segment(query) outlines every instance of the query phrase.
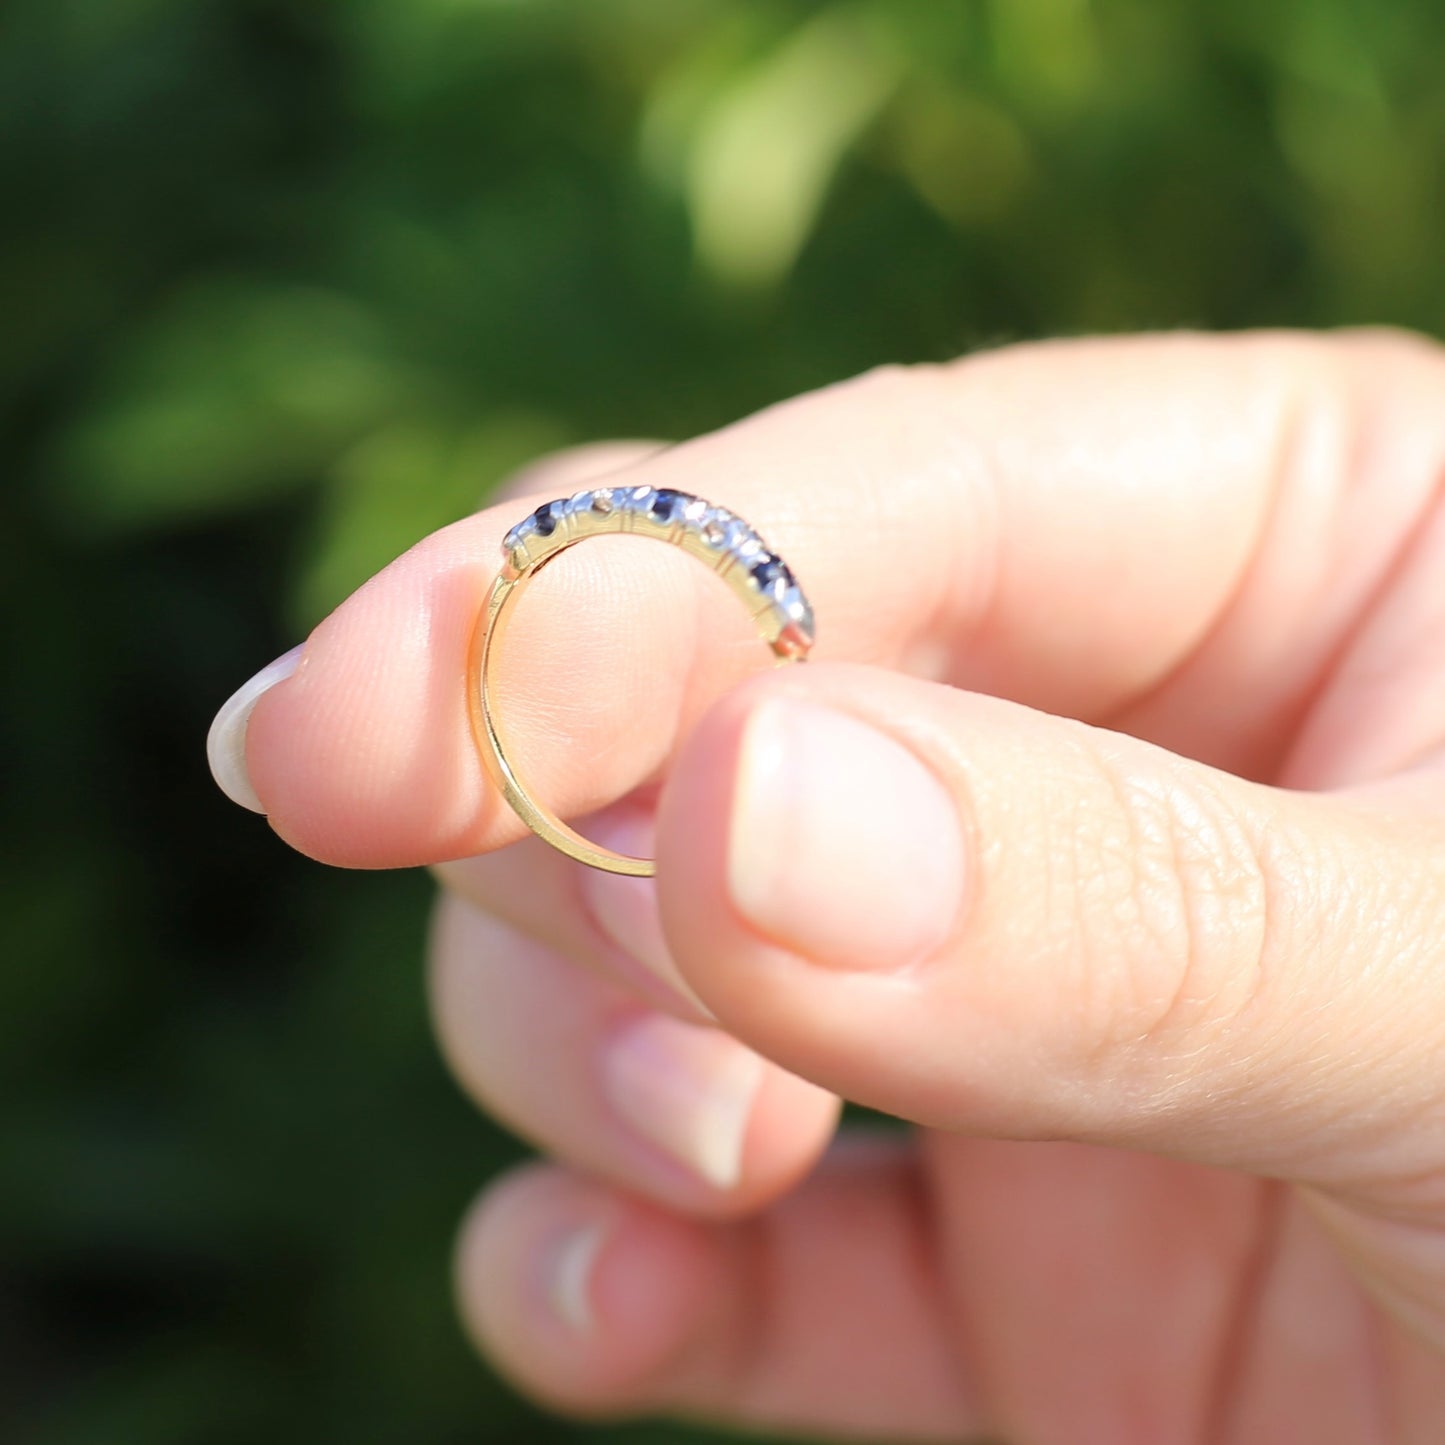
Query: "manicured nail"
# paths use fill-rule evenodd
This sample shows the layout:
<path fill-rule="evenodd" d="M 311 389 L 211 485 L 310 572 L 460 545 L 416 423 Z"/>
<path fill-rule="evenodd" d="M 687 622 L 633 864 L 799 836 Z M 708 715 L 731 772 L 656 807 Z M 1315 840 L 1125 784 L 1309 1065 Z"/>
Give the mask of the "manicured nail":
<path fill-rule="evenodd" d="M 207 755 L 214 780 L 229 799 L 243 807 L 262 814 L 265 810 L 250 781 L 245 758 L 246 731 L 252 711 L 261 697 L 271 688 L 292 674 L 299 663 L 304 644 L 292 649 L 261 670 L 233 694 L 222 706 L 214 719 L 207 736 Z"/>
<path fill-rule="evenodd" d="M 772 942 L 820 964 L 843 969 L 882 970 L 908 967 L 941 944 L 954 927 L 963 894 L 965 849 L 956 804 L 935 774 L 902 743 L 851 715 L 798 699 L 773 699 L 762 703 L 745 724 L 735 778 L 726 866 L 730 895 L 740 915 Z"/>
<path fill-rule="evenodd" d="M 647 1014 L 630 1022 L 612 1036 L 602 1062 L 603 1089 L 615 1112 L 641 1135 L 718 1190 L 735 1187 L 741 1177 L 746 1134 L 755 1097 L 763 1079 L 763 1059 L 713 1027 L 685 1023 L 662 1014 Z"/>
<path fill-rule="evenodd" d="M 586 1334 L 592 1330 L 595 1318 L 591 1298 L 591 1284 L 595 1265 L 607 1232 L 606 1222 L 595 1222 L 579 1227 L 554 1246 L 549 1263 L 547 1291 L 551 1306 L 562 1320 L 579 1333 Z"/>
<path fill-rule="evenodd" d="M 632 878 L 588 868 L 579 882 L 589 909 L 600 931 L 627 956 L 701 1017 L 711 1019 L 711 1013 L 681 976 L 672 958 L 662 930 L 654 880 Z M 633 857 L 650 857 L 654 855 L 655 821 L 648 815 L 636 811 L 607 816 L 591 831 L 599 844 Z"/>

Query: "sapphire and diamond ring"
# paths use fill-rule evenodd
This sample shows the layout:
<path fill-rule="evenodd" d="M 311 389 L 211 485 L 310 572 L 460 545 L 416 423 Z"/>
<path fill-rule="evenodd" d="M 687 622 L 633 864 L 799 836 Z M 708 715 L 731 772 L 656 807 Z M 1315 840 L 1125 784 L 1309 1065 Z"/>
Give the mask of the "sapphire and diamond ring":
<path fill-rule="evenodd" d="M 805 659 L 814 642 L 814 617 L 807 598 L 787 565 L 742 518 L 697 496 L 666 488 L 599 486 L 544 504 L 508 532 L 502 544 L 503 562 L 473 633 L 468 670 L 468 699 L 474 739 L 490 776 L 528 827 L 551 846 L 586 865 L 629 876 L 653 876 L 656 867 L 651 860 L 627 857 L 589 842 L 532 798 L 508 760 L 495 717 L 492 674 L 509 605 L 534 573 L 569 547 L 597 535 L 634 534 L 668 542 L 707 564 L 744 603 L 757 629 L 780 663 Z"/>

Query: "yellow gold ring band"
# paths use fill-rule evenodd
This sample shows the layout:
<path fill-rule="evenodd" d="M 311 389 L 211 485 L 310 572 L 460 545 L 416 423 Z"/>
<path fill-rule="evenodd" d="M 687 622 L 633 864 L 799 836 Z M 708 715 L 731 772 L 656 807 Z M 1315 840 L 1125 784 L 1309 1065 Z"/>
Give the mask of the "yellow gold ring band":
<path fill-rule="evenodd" d="M 732 512 L 671 488 L 602 486 L 545 504 L 509 532 L 503 542 L 503 563 L 477 620 L 469 650 L 468 697 L 473 737 L 489 776 L 527 827 L 550 846 L 588 866 L 628 876 L 654 876 L 653 860 L 629 857 L 591 843 L 536 801 L 510 764 L 498 725 L 494 700 L 498 648 L 510 607 L 532 576 L 564 550 L 593 536 L 632 533 L 673 544 L 710 566 L 745 604 L 759 633 L 781 663 L 805 659 L 814 642 L 814 621 L 811 607 L 790 570 L 749 525 Z"/>

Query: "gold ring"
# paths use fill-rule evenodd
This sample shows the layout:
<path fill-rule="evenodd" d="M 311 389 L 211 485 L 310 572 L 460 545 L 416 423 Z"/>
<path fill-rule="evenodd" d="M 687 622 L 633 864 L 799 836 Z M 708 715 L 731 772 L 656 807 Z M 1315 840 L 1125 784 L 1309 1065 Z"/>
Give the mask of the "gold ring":
<path fill-rule="evenodd" d="M 514 811 L 538 837 L 559 851 L 588 866 L 628 876 L 649 877 L 655 874 L 654 860 L 629 857 L 591 843 L 534 800 L 508 760 L 493 707 L 494 669 L 509 607 L 531 578 L 562 551 L 591 537 L 608 534 L 633 534 L 667 542 L 702 560 L 725 581 L 746 606 L 759 633 L 781 663 L 804 660 L 815 640 L 812 609 L 791 571 L 748 524 L 729 510 L 677 490 L 639 486 L 593 488 L 543 505 L 507 533 L 502 545 L 503 563 L 476 623 L 469 652 L 468 695 L 473 738 L 490 776 Z"/>

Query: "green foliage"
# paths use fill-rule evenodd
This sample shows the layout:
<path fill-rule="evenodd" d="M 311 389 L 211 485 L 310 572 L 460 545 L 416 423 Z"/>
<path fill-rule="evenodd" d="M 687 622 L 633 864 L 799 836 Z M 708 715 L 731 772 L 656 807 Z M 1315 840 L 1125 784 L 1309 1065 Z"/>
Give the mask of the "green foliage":
<path fill-rule="evenodd" d="M 584 1429 L 543 1420 L 471 1360 L 451 1317 L 446 1274 L 450 1230 L 470 1194 L 518 1150 L 456 1097 L 433 1054 L 420 994 L 423 879 L 337 876 L 292 856 L 210 789 L 200 739 L 220 699 L 392 555 L 467 508 L 535 451 L 600 435 L 681 436 L 883 360 L 940 358 L 1001 339 L 1097 329 L 1384 322 L 1445 329 L 1445 8 L 1420 0 L 521 0 L 10 0 L 0 31 L 0 433 L 0 576 L 10 610 L 12 695 L 0 718 L 8 834 L 24 844 L 0 880 L 1 1259 L 8 1278 L 0 1320 L 0 1435 L 35 1445 L 503 1439 L 679 1440 L 675 1429 Z"/>

